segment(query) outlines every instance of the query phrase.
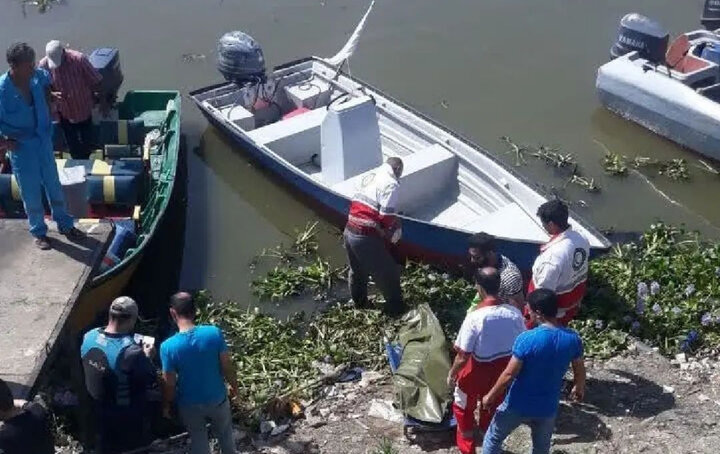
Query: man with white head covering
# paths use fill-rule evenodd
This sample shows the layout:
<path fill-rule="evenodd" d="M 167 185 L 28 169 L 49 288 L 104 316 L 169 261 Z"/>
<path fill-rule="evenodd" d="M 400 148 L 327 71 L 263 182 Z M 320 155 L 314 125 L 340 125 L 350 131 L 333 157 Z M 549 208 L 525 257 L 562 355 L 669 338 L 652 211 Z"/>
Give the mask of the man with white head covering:
<path fill-rule="evenodd" d="M 58 40 L 52 40 L 46 44 L 46 56 L 40 61 L 39 66 L 47 70 L 51 76 L 51 83 L 54 91 L 59 93 L 57 107 L 60 118 L 60 123 L 73 159 L 88 159 L 92 149 L 93 138 L 92 121 L 92 111 L 95 102 L 94 93 L 102 79 L 100 73 L 94 68 L 85 55 L 78 51 L 65 48 Z"/>
<path fill-rule="evenodd" d="M 349 283 L 352 299 L 357 306 L 363 307 L 368 304 L 367 288 L 369 276 L 373 277 L 375 283 L 385 298 L 385 312 L 392 316 L 399 316 L 405 311 L 400 282 L 400 267 L 391 253 L 390 249 L 401 237 L 400 219 L 397 215 L 397 191 L 403 171 L 403 163 L 400 158 L 391 157 L 372 173 L 364 177 L 351 203 L 347 222 L 344 232 L 344 245 L 347 253 L 349 265 Z"/>
<path fill-rule="evenodd" d="M 149 441 L 147 420 L 148 408 L 146 394 L 158 381 L 158 375 L 150 359 L 155 350 L 152 344 L 138 344 L 135 339 L 134 330 L 138 317 L 138 306 L 131 297 L 122 296 L 115 299 L 110 306 L 107 327 L 94 329 L 85 334 L 81 349 L 81 354 L 87 390 L 94 404 L 95 420 L 99 426 L 97 432 L 98 451 L 102 454 L 113 454 L 132 450 L 145 445 Z"/>

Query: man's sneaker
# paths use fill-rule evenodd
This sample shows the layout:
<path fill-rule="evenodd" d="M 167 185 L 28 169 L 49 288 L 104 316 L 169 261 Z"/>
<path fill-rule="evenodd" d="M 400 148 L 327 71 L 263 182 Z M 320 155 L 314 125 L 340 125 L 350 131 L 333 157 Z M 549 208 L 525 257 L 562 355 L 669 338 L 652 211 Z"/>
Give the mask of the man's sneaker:
<path fill-rule="evenodd" d="M 35 244 L 39 249 L 44 250 L 50 250 L 51 246 L 46 235 L 41 237 L 36 237 L 35 240 Z"/>
<path fill-rule="evenodd" d="M 80 230 L 75 227 L 71 227 L 73 228 L 61 233 L 66 237 L 71 240 L 79 240 L 85 238 L 86 236 L 84 232 Z"/>

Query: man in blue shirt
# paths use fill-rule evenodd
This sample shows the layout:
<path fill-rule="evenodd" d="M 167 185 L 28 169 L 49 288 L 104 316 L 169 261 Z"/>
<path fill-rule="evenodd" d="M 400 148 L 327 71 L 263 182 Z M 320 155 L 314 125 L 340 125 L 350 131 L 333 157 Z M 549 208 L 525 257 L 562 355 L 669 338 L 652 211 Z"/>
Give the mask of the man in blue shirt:
<path fill-rule="evenodd" d="M 518 336 L 513 347 L 513 355 L 508 365 L 490 392 L 483 397 L 482 408 L 491 408 L 493 403 L 498 401 L 510 385 L 504 401 L 497 410 L 484 439 L 483 454 L 501 454 L 504 439 L 519 425 L 526 424 L 531 428 L 533 445 L 532 454 L 546 454 L 550 452 L 551 440 L 558 408 L 563 378 L 571 363 L 575 382 L 570 396 L 577 401 L 583 400 L 585 389 L 585 371 L 581 338 L 575 331 L 561 326 L 556 317 L 558 309 L 557 297 L 553 291 L 545 289 L 537 289 L 527 297 L 532 319 L 538 327 Z"/>
<path fill-rule="evenodd" d="M 66 213 L 63 191 L 59 179 L 53 151 L 52 136 L 52 124 L 49 107 L 53 96 L 60 96 L 50 92 L 49 74 L 44 70 L 36 68 L 34 50 L 25 43 L 15 43 L 7 51 L 7 61 L 10 68 L 8 72 L 0 76 L 0 152 L 11 151 L 10 157 L 13 173 L 17 181 L 30 226 L 30 232 L 35 238 L 36 245 L 43 250 L 50 249 L 44 217 L 44 209 L 42 197 L 43 189 L 47 197 L 55 220 L 61 233 L 72 239 L 82 238 L 83 234 L 73 226 L 73 219 Z"/>
<path fill-rule="evenodd" d="M 225 383 L 230 384 L 230 398 L 237 396 L 237 379 L 234 367 L 221 331 L 214 325 L 195 325 L 196 308 L 190 294 L 182 292 L 171 296 L 170 313 L 180 331 L 161 344 L 160 354 L 162 363 L 164 387 L 164 415 L 169 418 L 172 401 L 176 401 L 179 414 L 190 435 L 190 454 L 210 454 L 206 425 L 208 419 L 214 434 L 218 439 L 223 454 L 235 454 L 230 404 Z"/>
<path fill-rule="evenodd" d="M 81 348 L 81 352 L 86 388 L 93 401 L 98 430 L 98 449 L 101 454 L 118 453 L 135 449 L 143 446 L 151 441 L 146 418 L 148 411 L 147 393 L 158 381 L 158 375 L 149 358 L 155 353 L 152 345 L 140 345 L 135 342 L 133 331 L 138 317 L 138 305 L 129 297 L 122 296 L 115 299 L 110 305 L 108 326 L 101 328 L 96 328 L 85 334 Z"/>

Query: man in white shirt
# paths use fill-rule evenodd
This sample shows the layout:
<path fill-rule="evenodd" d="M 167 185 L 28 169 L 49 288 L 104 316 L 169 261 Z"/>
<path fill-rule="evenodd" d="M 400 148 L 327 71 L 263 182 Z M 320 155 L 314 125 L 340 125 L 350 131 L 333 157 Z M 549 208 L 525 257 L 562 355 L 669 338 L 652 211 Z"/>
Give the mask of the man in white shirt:
<path fill-rule="evenodd" d="M 550 240 L 541 247 L 541 252 L 535 261 L 532 270 L 532 279 L 529 285 L 528 294 L 537 289 L 541 288 L 554 291 L 558 298 L 558 309 L 557 318 L 562 326 L 566 326 L 576 315 L 586 291 L 586 285 L 588 273 L 589 243 L 587 239 L 571 228 L 568 221 L 569 215 L 567 206 L 559 200 L 553 200 L 545 203 L 539 207 L 537 214 L 545 229 L 551 236 Z"/>
<path fill-rule="evenodd" d="M 456 357 L 448 376 L 448 385 L 455 385 L 453 409 L 457 423 L 457 432 L 456 439 L 458 448 L 462 454 L 470 454 L 475 452 L 475 432 L 476 424 L 474 414 L 479 399 L 489 392 L 507 365 L 512 355 L 512 348 L 517 336 L 525 331 L 523 315 L 517 306 L 501 303 L 498 298 L 501 280 L 500 274 L 496 268 L 485 267 L 477 271 L 475 275 L 476 286 L 483 299 L 474 311 L 468 313 L 455 340 Z M 483 432 L 487 430 L 495 411 L 494 407 L 481 412 L 478 426 Z"/>
<path fill-rule="evenodd" d="M 368 304 L 367 291 L 368 280 L 371 275 L 385 298 L 385 312 L 392 316 L 401 315 L 405 308 L 402 297 L 400 281 L 400 269 L 389 249 L 392 245 L 398 241 L 401 233 L 400 222 L 396 212 L 397 190 L 403 170 L 403 163 L 400 158 L 392 157 L 372 173 L 364 177 L 352 201 L 344 234 L 344 245 L 347 253 L 349 265 L 349 274 L 348 278 L 352 299 L 358 307 L 364 307 Z"/>

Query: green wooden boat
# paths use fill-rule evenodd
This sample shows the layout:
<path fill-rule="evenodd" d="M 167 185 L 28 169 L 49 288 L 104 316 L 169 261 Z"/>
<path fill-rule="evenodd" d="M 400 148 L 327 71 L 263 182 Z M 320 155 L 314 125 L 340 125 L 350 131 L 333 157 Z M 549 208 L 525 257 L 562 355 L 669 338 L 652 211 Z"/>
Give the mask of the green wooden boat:
<path fill-rule="evenodd" d="M 89 160 L 65 159 L 62 152 L 57 152 L 57 163 L 59 170 L 84 165 L 86 173 L 87 204 L 81 207 L 88 211 L 77 222 L 85 228 L 93 228 L 89 224 L 105 222 L 113 224 L 113 234 L 108 241 L 108 250 L 102 262 L 87 282 L 69 317 L 69 333 L 78 334 L 91 324 L 125 288 L 147 252 L 163 235 L 164 221 L 169 209 L 178 200 L 176 180 L 180 155 L 181 95 L 176 91 L 129 91 L 117 106 L 114 119 L 101 119 L 95 123 L 98 149 Z M 17 184 L 9 166 L 5 165 L 0 171 L 0 217 L 11 218 L 25 217 Z"/>

